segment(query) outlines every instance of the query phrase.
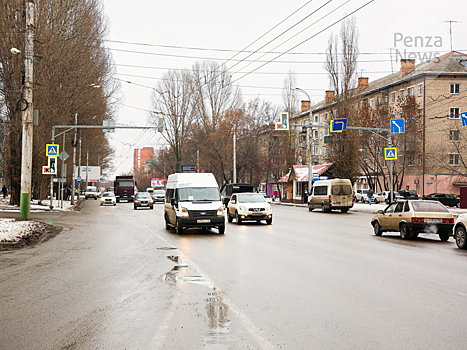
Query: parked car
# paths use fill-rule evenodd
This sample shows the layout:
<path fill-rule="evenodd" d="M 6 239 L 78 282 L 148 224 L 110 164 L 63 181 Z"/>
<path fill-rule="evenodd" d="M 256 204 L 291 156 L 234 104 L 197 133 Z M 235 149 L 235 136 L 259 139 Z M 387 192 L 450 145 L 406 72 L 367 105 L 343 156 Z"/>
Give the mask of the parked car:
<path fill-rule="evenodd" d="M 459 215 L 455 223 L 454 228 L 454 238 L 459 249 L 467 249 L 467 242 L 466 238 L 467 226 L 467 214 L 462 214 L 460 215 Z"/>
<path fill-rule="evenodd" d="M 455 195 L 454 194 L 438 193 L 433 193 L 427 195 L 422 198 L 425 200 L 437 200 L 439 201 L 446 206 L 457 207 L 459 207 L 460 203 L 460 199 Z"/>
<path fill-rule="evenodd" d="M 114 193 L 115 192 L 103 192 L 101 198 L 101 206 L 106 204 L 110 204 L 116 206 L 116 197 Z"/>
<path fill-rule="evenodd" d="M 398 191 L 400 195 L 404 197 L 406 199 L 417 199 L 419 198 L 418 194 L 415 190 L 409 189 L 403 189 Z"/>
<path fill-rule="evenodd" d="M 85 192 L 85 200 L 87 200 L 89 198 L 94 198 L 96 201 L 98 197 L 98 191 L 96 186 L 87 186 Z"/>
<path fill-rule="evenodd" d="M 404 197 L 398 192 L 393 192 L 392 202 L 402 199 L 404 199 Z M 385 201 L 388 205 L 390 202 L 390 197 L 389 195 L 391 191 L 383 191 L 382 193 L 385 197 Z"/>
<path fill-rule="evenodd" d="M 263 195 L 259 193 L 238 193 L 232 195 L 227 207 L 227 216 L 228 222 L 232 222 L 235 217 L 236 222 L 239 226 L 243 221 L 255 221 L 259 222 L 264 219 L 268 225 L 272 225 L 272 209 L 271 204 L 267 203 Z"/>
<path fill-rule="evenodd" d="M 151 196 L 148 192 L 138 192 L 135 197 L 134 204 L 134 208 L 135 210 L 140 207 L 147 207 L 153 210 L 153 206 L 154 202 Z"/>
<path fill-rule="evenodd" d="M 154 202 L 160 202 L 164 203 L 165 199 L 165 190 L 154 190 L 152 195 Z"/>
<path fill-rule="evenodd" d="M 384 210 L 379 210 L 377 214 L 371 219 L 371 225 L 373 226 L 375 235 L 379 236 L 386 231 L 399 231 L 402 239 L 409 239 L 416 238 L 421 232 L 430 233 L 437 233 L 442 241 L 447 241 L 452 234 L 452 230 L 454 225 L 454 220 L 453 216 L 445 206 L 437 201 L 415 201 L 406 199 L 400 200 L 391 204 Z"/>
<path fill-rule="evenodd" d="M 371 198 L 372 202 L 372 203 L 377 204 L 377 203 L 381 203 L 385 202 L 386 198 L 384 194 L 382 193 L 378 194 L 374 193 Z M 368 200 L 368 196 L 366 196 L 365 201 L 365 202 L 369 202 Z"/>
<path fill-rule="evenodd" d="M 369 189 L 357 189 L 355 193 L 355 202 L 359 202 L 359 201 L 363 202 L 367 201 L 367 196 Z"/>

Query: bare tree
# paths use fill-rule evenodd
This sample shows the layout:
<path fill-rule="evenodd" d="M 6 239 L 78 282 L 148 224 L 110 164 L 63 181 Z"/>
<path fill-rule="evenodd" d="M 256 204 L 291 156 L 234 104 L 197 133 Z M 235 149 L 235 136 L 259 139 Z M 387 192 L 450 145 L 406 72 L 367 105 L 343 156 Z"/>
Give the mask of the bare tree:
<path fill-rule="evenodd" d="M 357 65 L 357 59 L 359 54 L 358 43 L 358 29 L 354 18 L 350 18 L 342 22 L 339 36 L 330 35 L 326 52 L 326 61 L 324 67 L 329 75 L 331 88 L 335 93 L 335 108 L 331 108 L 331 115 L 332 119 L 341 118 L 346 118 L 350 124 L 355 121 L 355 117 L 357 109 L 355 95 L 355 85 Z M 333 166 L 332 171 L 335 176 L 354 180 L 360 172 L 360 155 L 359 148 L 358 133 L 349 130 L 338 135 L 333 135 L 333 142 L 328 145 L 327 161 L 332 162 Z"/>
<path fill-rule="evenodd" d="M 152 114 L 150 117 L 156 126 L 161 115 L 164 120 L 164 131 L 162 134 L 164 138 L 173 151 L 175 158 L 175 172 L 179 172 L 184 155 L 184 147 L 192 133 L 192 125 L 194 118 L 194 113 L 192 100 L 193 92 L 192 76 L 189 71 L 171 70 L 164 74 L 162 79 L 158 84 L 152 95 L 153 108 L 159 114 Z"/>

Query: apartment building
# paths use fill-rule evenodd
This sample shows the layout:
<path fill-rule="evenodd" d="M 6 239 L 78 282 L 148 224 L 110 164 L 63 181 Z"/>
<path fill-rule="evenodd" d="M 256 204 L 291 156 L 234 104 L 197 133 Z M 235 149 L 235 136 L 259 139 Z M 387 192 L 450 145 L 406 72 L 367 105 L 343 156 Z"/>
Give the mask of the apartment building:
<path fill-rule="evenodd" d="M 415 60 L 402 58 L 400 71 L 371 82 L 366 77 L 360 77 L 354 95 L 357 110 L 361 110 L 365 106 L 371 111 L 384 104 L 391 118 L 403 118 L 405 114 L 406 102 L 410 100 L 412 105 L 418 109 L 419 118 L 405 127 L 412 130 L 414 136 L 410 139 L 405 135 L 407 141 L 401 142 L 398 151 L 398 158 L 394 165 L 404 169 L 401 188 L 415 189 L 420 194 L 427 194 L 435 192 L 460 193 L 460 186 L 467 186 L 467 131 L 463 130 L 461 114 L 467 110 L 467 55 L 456 51 L 452 51 L 440 57 L 415 65 Z M 295 131 L 297 142 L 297 159 L 303 161 L 299 164 L 325 164 L 330 133 L 329 128 L 330 120 L 336 118 L 337 105 L 335 92 L 326 90 L 324 100 L 295 116 L 290 123 L 298 124 L 311 122 L 317 126 L 307 129 L 306 134 L 296 126 Z M 380 184 L 387 180 L 388 166 L 386 161 L 380 173 L 374 175 L 382 177 Z M 365 179 L 363 178 L 358 186 L 366 187 Z M 380 157 L 384 157 L 382 148 Z M 394 135 L 395 140 L 400 136 Z"/>
<path fill-rule="evenodd" d="M 143 172 L 141 171 L 146 171 L 145 167 L 145 163 L 150 160 L 154 160 L 154 148 L 152 147 L 144 147 L 135 149 L 134 150 L 133 160 L 134 164 L 134 171 Z"/>

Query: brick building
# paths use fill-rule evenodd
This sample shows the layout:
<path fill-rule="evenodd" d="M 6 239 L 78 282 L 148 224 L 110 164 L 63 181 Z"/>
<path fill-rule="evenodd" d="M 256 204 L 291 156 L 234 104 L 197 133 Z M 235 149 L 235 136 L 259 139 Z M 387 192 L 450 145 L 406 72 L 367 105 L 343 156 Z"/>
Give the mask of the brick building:
<path fill-rule="evenodd" d="M 435 192 L 460 193 L 460 186 L 467 186 L 467 138 L 467 132 L 462 130 L 461 113 L 467 110 L 467 54 L 453 51 L 440 57 L 415 65 L 415 61 L 410 59 L 402 59 L 400 71 L 371 82 L 365 77 L 359 78 L 357 87 L 354 92 L 355 103 L 359 112 L 367 107 L 369 115 L 375 115 L 377 109 L 384 105 L 389 114 L 386 118 L 404 118 L 407 102 L 412 100 L 411 105 L 417 108 L 418 118 L 414 118 L 407 128 L 412 130 L 411 136 L 406 133 L 403 143 L 401 136 L 393 136 L 399 141 L 398 156 L 395 166 L 404 169 L 401 188 L 415 189 L 420 194 L 427 194 Z M 297 145 L 297 158 L 303 164 L 324 164 L 326 160 L 330 120 L 338 118 L 336 98 L 334 91 L 326 91 L 324 100 L 308 109 L 302 101 L 302 112 L 291 119 L 291 124 L 299 124 L 291 128 L 295 133 Z M 384 183 L 388 170 L 387 163 L 383 159 L 381 170 L 373 175 L 382 178 L 378 183 Z M 299 125 L 311 123 L 317 126 L 303 130 Z M 363 177 L 357 187 L 366 187 L 367 183 Z M 364 154 L 364 157 L 384 157 L 382 148 L 379 156 Z M 349 123 L 357 119 L 350 118 Z"/>
<path fill-rule="evenodd" d="M 134 166 L 133 164 L 134 171 L 139 171 L 137 172 L 145 171 L 145 163 L 149 160 L 153 160 L 154 158 L 154 148 L 152 147 L 144 147 L 142 148 L 134 149 L 134 154 L 133 158 Z"/>

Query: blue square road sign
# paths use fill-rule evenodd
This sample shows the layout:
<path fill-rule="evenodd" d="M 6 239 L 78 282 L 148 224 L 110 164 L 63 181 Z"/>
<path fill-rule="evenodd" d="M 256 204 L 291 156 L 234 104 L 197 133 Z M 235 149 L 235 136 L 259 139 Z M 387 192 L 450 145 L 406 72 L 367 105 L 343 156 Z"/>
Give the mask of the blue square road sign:
<path fill-rule="evenodd" d="M 405 132 L 405 128 L 404 119 L 391 119 L 390 126 L 391 133 L 403 133 Z"/>

